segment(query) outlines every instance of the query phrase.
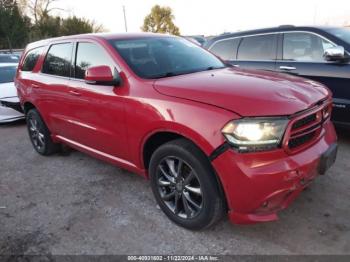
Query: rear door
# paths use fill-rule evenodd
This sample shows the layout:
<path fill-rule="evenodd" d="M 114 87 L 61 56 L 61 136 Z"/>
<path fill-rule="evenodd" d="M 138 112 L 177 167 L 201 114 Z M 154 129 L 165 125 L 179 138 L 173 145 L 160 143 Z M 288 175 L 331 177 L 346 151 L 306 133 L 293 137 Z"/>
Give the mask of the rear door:
<path fill-rule="evenodd" d="M 243 37 L 239 44 L 238 49 L 236 60 L 232 64 L 235 66 L 243 68 L 269 70 L 273 71 L 276 69 L 277 49 L 277 45 L 278 33 L 270 33 L 268 34 L 263 34 L 259 35 L 247 36 Z"/>
<path fill-rule="evenodd" d="M 334 103 L 333 120 L 339 122 L 350 123 L 350 66 L 349 62 L 328 62 L 323 57 L 324 50 L 335 45 L 334 43 L 321 36 L 311 32 L 286 32 L 281 39 L 281 60 L 277 61 L 277 71 L 293 74 L 320 82 L 330 88 L 333 93 Z"/>
<path fill-rule="evenodd" d="M 33 82 L 31 87 L 36 95 L 36 99 L 35 104 L 38 108 L 50 130 L 54 134 L 66 135 L 69 127 L 70 107 L 67 103 L 68 93 L 68 84 L 72 68 L 71 64 L 73 45 L 71 42 L 64 42 L 62 43 L 56 43 L 51 45 L 45 57 L 41 70 L 42 71 L 35 75 L 35 82 Z"/>

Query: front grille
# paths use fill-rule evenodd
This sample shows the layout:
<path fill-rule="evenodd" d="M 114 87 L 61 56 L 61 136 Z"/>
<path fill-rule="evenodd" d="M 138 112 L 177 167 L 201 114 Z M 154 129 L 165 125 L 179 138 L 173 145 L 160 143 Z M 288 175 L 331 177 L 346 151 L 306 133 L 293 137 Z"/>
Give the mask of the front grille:
<path fill-rule="evenodd" d="M 316 114 L 312 114 L 299 120 L 293 124 L 292 129 L 293 130 L 295 130 L 305 126 L 309 125 L 317 120 L 317 114 L 315 113 Z"/>
<path fill-rule="evenodd" d="M 302 148 L 312 143 L 321 133 L 322 127 L 325 120 L 329 118 L 325 112 L 325 110 L 330 106 L 323 103 L 316 108 L 296 117 L 296 121 L 292 119 L 291 124 L 288 135 L 287 142 L 287 146 L 288 150 L 292 152 Z"/>
<path fill-rule="evenodd" d="M 298 137 L 290 139 L 288 145 L 291 150 L 292 150 L 300 146 L 309 142 L 315 137 L 316 133 L 316 131 L 313 131 L 313 132 L 305 134 L 305 135 Z"/>

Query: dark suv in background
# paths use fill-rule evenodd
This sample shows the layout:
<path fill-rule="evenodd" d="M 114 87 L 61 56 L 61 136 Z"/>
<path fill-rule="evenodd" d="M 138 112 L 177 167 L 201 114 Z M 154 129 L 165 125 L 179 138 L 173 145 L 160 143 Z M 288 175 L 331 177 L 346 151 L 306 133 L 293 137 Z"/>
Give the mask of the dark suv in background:
<path fill-rule="evenodd" d="M 338 124 L 350 126 L 350 55 L 350 28 L 332 27 L 307 27 L 282 26 L 275 28 L 263 29 L 222 35 L 211 39 L 203 46 L 210 51 L 235 67 L 261 69 L 293 74 L 315 80 L 324 84 L 330 88 L 333 93 L 334 99 L 334 106 L 333 121 Z"/>

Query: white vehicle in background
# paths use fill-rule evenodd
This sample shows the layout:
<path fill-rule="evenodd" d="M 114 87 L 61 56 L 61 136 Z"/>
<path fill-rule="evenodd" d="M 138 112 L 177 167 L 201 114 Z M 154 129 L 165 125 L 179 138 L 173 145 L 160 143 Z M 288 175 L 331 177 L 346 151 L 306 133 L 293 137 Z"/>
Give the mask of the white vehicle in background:
<path fill-rule="evenodd" d="M 20 56 L 20 52 L 19 54 L 6 54 L 0 53 L 0 64 L 5 63 L 19 63 Z"/>
<path fill-rule="evenodd" d="M 16 63 L 0 63 L 0 123 L 7 123 L 19 120 L 24 119 L 24 115 L 21 108 L 16 88 L 14 84 L 14 79 L 16 72 L 18 64 Z"/>

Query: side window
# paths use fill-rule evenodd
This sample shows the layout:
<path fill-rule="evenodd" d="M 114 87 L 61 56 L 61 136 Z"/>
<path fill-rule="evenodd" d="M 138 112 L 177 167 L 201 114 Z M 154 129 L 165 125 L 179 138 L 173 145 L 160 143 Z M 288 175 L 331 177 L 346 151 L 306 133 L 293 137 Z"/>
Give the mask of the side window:
<path fill-rule="evenodd" d="M 55 44 L 51 46 L 48 52 L 43 65 L 42 72 L 48 74 L 67 77 L 70 77 L 71 65 L 72 47 L 72 43 L 66 43 L 62 44 Z"/>
<path fill-rule="evenodd" d="M 283 59 L 286 60 L 296 61 L 311 62 L 320 62 L 325 61 L 323 57 L 324 50 L 335 45 L 326 40 L 316 35 L 308 33 L 285 33 L 283 43 Z"/>
<path fill-rule="evenodd" d="M 78 43 L 77 50 L 75 66 L 75 78 L 82 79 L 84 79 L 85 75 L 85 72 L 89 67 L 105 65 L 110 66 L 113 73 L 113 68 L 114 68 L 112 60 L 108 55 L 103 48 L 97 45 L 98 44 L 80 42 L 82 43 Z"/>
<path fill-rule="evenodd" d="M 21 70 L 24 71 L 33 71 L 34 68 L 39 58 L 43 51 L 43 47 L 38 47 L 40 48 L 36 48 L 28 52 L 24 60 Z"/>
<path fill-rule="evenodd" d="M 213 45 L 210 49 L 211 52 L 219 57 L 224 60 L 235 60 L 236 58 L 237 50 L 240 40 L 240 38 L 234 38 L 236 39 L 232 39 L 220 40 Z"/>
<path fill-rule="evenodd" d="M 239 47 L 237 59 L 240 60 L 253 60 L 257 61 L 274 60 L 276 59 L 277 44 L 277 38 L 275 34 L 271 34 L 267 35 L 263 35 L 244 37 Z"/>

